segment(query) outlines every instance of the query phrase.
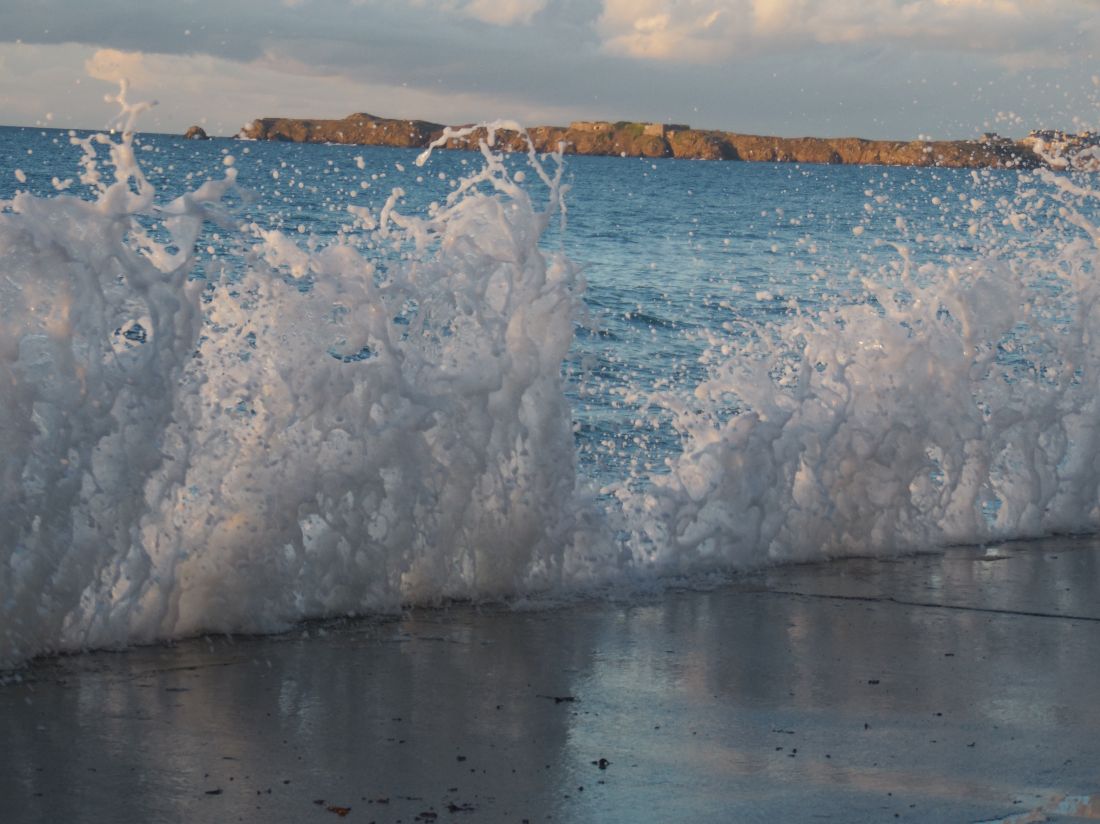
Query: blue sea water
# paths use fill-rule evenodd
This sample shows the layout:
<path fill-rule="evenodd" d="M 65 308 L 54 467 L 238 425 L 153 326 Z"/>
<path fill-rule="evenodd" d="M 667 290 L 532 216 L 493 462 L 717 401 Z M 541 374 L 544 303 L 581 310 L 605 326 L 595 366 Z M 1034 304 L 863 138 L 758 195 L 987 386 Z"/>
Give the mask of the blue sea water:
<path fill-rule="evenodd" d="M 522 597 L 846 554 L 913 552 L 953 543 L 1096 529 L 1100 522 L 1100 417 L 1097 405 L 1097 204 L 1090 178 L 1039 172 L 799 165 L 584 157 L 548 158 L 437 151 L 419 166 L 415 150 L 138 136 L 132 142 L 54 130 L 0 128 L 0 429 L 4 464 L 0 479 L 0 663 L 47 651 L 172 637 L 207 630 L 276 630 L 308 616 L 354 614 L 449 598 Z"/>

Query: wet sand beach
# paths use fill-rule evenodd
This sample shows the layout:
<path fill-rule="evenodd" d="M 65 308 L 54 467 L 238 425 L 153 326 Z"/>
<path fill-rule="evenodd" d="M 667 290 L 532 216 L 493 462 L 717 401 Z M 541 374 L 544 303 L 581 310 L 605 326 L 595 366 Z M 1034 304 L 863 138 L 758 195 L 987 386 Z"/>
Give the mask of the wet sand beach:
<path fill-rule="evenodd" d="M 45 821 L 500 822 L 835 821 L 1056 821 L 1100 818 L 1100 680 L 1100 539 L 1061 538 L 901 558 L 848 560 L 763 570 L 708 588 L 686 588 L 643 599 L 603 599 L 538 610 L 463 606 L 408 612 L 400 618 L 313 624 L 277 637 L 193 639 L 174 644 L 38 660 L 0 687 L 0 820 L 12 823 Z"/>

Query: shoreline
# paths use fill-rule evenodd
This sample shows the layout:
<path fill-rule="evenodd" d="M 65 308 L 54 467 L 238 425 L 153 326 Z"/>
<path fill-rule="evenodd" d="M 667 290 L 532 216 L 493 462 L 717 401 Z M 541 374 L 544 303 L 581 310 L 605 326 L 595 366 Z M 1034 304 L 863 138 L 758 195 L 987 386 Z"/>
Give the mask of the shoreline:
<path fill-rule="evenodd" d="M 568 126 L 536 126 L 525 129 L 536 153 L 554 152 L 562 145 L 564 154 L 631 157 L 850 165 L 917 166 L 951 168 L 1033 168 L 1071 166 L 1077 152 L 1100 145 L 1100 135 L 1068 136 L 1060 132 L 1048 133 L 1062 138 L 1060 144 L 1034 135 L 1019 141 L 989 133 L 979 140 L 872 140 L 854 137 L 834 138 L 799 137 L 788 138 L 693 128 L 686 125 L 631 122 L 576 121 Z M 324 143 L 424 149 L 443 137 L 445 125 L 428 121 L 385 118 L 358 112 L 341 119 L 260 118 L 251 122 L 236 136 L 247 139 L 303 143 Z M 462 138 L 450 138 L 441 148 L 476 151 L 488 132 L 481 126 Z M 504 151 L 517 152 L 529 148 L 523 134 L 498 128 L 496 145 Z M 193 127 L 187 134 L 204 137 Z"/>

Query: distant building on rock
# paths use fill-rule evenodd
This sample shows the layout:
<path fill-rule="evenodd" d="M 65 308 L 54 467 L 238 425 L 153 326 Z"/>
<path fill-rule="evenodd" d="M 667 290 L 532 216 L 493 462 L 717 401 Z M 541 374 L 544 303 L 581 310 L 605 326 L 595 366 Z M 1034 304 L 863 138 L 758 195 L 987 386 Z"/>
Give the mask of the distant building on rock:
<path fill-rule="evenodd" d="M 615 123 L 604 121 L 572 121 L 569 126 L 569 130 L 592 133 L 610 133 L 620 128 L 636 129 L 640 128 L 643 135 L 666 138 L 674 134 L 678 131 L 690 130 L 690 126 L 683 124 L 641 123 L 626 121 Z"/>
<path fill-rule="evenodd" d="M 684 124 L 672 124 L 650 123 L 646 125 L 643 133 L 648 136 L 667 137 L 674 134 L 679 131 L 685 131 L 690 130 L 691 126 Z"/>
<path fill-rule="evenodd" d="M 1061 130 L 1043 129 L 1031 131 L 1020 143 L 1032 151 L 1042 156 L 1049 166 L 1056 169 L 1076 169 L 1090 171 L 1100 171 L 1100 133 L 1085 131 L 1074 134 Z"/>
<path fill-rule="evenodd" d="M 572 121 L 569 127 L 571 130 L 596 133 L 610 132 L 615 128 L 613 123 L 606 121 Z"/>

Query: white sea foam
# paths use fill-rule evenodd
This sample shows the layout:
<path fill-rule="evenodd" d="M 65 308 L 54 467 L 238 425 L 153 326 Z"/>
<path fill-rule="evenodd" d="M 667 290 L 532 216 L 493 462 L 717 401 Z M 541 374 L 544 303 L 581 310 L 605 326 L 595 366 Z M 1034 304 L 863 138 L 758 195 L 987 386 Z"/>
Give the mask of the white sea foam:
<path fill-rule="evenodd" d="M 545 209 L 537 207 L 494 155 L 430 216 L 403 216 L 397 190 L 376 219 L 351 210 L 346 233 L 336 242 L 312 251 L 287 234 L 238 223 L 222 203 L 236 187 L 235 170 L 161 207 L 137 165 L 128 129 L 117 142 L 101 136 L 84 141 L 84 182 L 98 188 L 95 202 L 18 194 L 0 221 L 5 276 L 0 280 L 0 433 L 5 453 L 0 522 L 0 661 L 11 663 L 36 653 L 151 640 L 208 630 L 270 631 L 305 616 L 369 611 L 449 597 L 484 597 L 557 586 L 563 578 L 575 511 L 573 434 L 560 376 L 581 291 L 576 269 L 564 256 L 540 253 L 536 242 L 560 208 L 561 178 L 541 172 L 550 189 Z M 237 237 L 236 271 L 212 282 L 190 279 L 202 222 L 214 221 Z M 375 243 L 414 249 L 411 259 L 381 267 L 360 252 L 366 232 Z M 149 215 L 163 221 L 171 239 L 157 241 L 140 223 Z M 97 151 L 108 148 L 115 179 L 106 181 Z"/>
<path fill-rule="evenodd" d="M 1004 212 L 1007 229 L 971 223 L 990 251 L 972 264 L 909 265 L 901 247 L 897 272 L 867 272 L 860 299 L 768 324 L 714 330 L 706 358 L 710 376 L 691 392 L 654 395 L 646 401 L 669 417 L 684 446 L 663 475 L 639 473 L 610 485 L 602 502 L 581 488 L 561 365 L 569 350 L 585 284 L 571 261 L 538 245 L 551 222 L 563 214 L 561 164 L 527 158 L 546 195 L 541 203 L 487 146 L 481 167 L 425 214 L 405 214 L 398 188 L 378 212 L 349 205 L 346 229 L 331 243 L 261 227 L 227 205 L 238 193 L 236 166 L 175 200 L 161 204 L 135 160 L 131 131 L 137 110 L 123 96 L 122 134 L 82 139 L 84 182 L 96 197 L 17 195 L 0 217 L 0 446 L 0 666 L 45 652 L 155 640 L 206 631 L 275 631 L 305 617 L 359 613 L 451 598 L 489 598 L 839 554 L 920 551 L 949 543 L 1097 529 L 1099 490 L 1097 228 L 1073 205 L 1093 192 L 1063 176 L 1042 175 Z M 1028 204 L 1043 198 L 1061 204 L 1063 227 L 1049 239 L 1028 223 Z M 232 249 L 195 277 L 199 235 L 213 222 Z"/>
<path fill-rule="evenodd" d="M 665 396 L 654 399 L 671 411 L 685 448 L 670 464 L 671 472 L 643 485 L 627 482 L 613 486 L 631 525 L 628 545 L 636 564 L 674 572 L 851 554 L 916 552 L 951 544 L 1094 531 L 1100 526 L 1100 288 L 1100 230 L 1078 207 L 1096 194 L 1063 176 L 1042 171 L 1039 188 L 1028 188 L 1008 211 L 1043 206 L 1045 198 L 1058 197 L 1060 215 L 1047 232 L 1037 228 L 1011 239 L 995 225 L 971 225 L 971 234 L 986 235 L 987 253 L 975 261 L 912 266 L 903 247 L 897 274 L 884 270 L 862 280 L 865 301 L 833 306 L 811 316 L 755 327 L 753 337 L 713 334 L 711 375 L 688 397 Z"/>

